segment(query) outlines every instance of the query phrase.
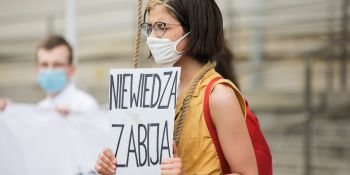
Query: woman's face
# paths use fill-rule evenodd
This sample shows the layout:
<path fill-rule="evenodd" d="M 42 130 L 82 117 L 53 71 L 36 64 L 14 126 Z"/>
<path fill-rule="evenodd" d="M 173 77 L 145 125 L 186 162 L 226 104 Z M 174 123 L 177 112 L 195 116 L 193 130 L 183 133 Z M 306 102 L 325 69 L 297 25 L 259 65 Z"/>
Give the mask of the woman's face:
<path fill-rule="evenodd" d="M 166 24 L 166 27 L 164 35 L 160 38 L 167 38 L 171 40 L 171 41 L 175 41 L 185 35 L 184 29 L 183 28 L 180 24 L 180 23 L 173 15 L 169 13 L 167 8 L 163 5 L 156 5 L 150 10 L 149 15 L 149 22 L 152 26 L 157 22 L 162 22 Z M 177 46 L 177 50 L 179 51 L 183 51 L 185 47 L 187 42 L 187 38 L 184 38 Z M 151 36 L 153 37 L 157 37 L 154 30 L 152 30 Z"/>

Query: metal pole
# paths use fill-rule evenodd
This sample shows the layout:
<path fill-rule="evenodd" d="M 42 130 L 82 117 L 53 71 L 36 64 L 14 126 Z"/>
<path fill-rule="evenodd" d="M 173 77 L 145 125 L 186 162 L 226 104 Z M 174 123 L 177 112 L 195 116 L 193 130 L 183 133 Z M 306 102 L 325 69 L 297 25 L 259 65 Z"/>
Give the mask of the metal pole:
<path fill-rule="evenodd" d="M 345 91 L 347 88 L 347 61 L 348 53 L 347 49 L 348 43 L 348 20 L 349 16 L 348 12 L 349 0 L 343 0 L 342 7 L 342 23 L 341 28 L 342 26 L 341 43 L 341 47 L 340 66 L 340 83 L 342 91 Z"/>
<path fill-rule="evenodd" d="M 251 58 L 251 62 L 253 70 L 253 80 L 252 85 L 254 89 L 256 89 L 260 87 L 262 82 L 261 79 L 262 79 L 261 74 L 261 70 L 262 50 L 262 16 L 263 0 L 255 0 L 255 3 L 253 13 L 252 34 L 252 43 Z"/>
<path fill-rule="evenodd" d="M 307 115 L 307 119 L 305 124 L 304 143 L 304 169 L 305 167 L 304 175 L 310 175 L 311 173 L 311 153 L 312 133 L 312 121 L 313 117 L 312 108 L 312 58 L 306 58 L 305 71 L 305 90 L 304 94 L 305 98 L 305 111 Z"/>
<path fill-rule="evenodd" d="M 73 56 L 74 64 L 76 65 L 78 64 L 77 49 L 76 29 L 76 1 L 74 0 L 65 0 L 64 9 L 64 27 L 65 37 L 67 40 L 71 45 L 73 49 Z"/>
<path fill-rule="evenodd" d="M 334 62 L 333 60 L 335 55 L 334 54 L 334 48 L 333 48 L 335 44 L 334 34 L 335 32 L 334 27 L 335 25 L 334 20 L 336 16 L 335 12 L 336 8 L 335 3 L 331 1 L 329 1 L 329 9 L 328 28 L 328 48 L 325 54 L 326 72 L 325 70 L 326 78 L 326 93 L 325 91 L 326 97 L 326 101 L 327 109 L 329 106 L 329 100 L 331 95 L 333 91 L 334 79 Z"/>

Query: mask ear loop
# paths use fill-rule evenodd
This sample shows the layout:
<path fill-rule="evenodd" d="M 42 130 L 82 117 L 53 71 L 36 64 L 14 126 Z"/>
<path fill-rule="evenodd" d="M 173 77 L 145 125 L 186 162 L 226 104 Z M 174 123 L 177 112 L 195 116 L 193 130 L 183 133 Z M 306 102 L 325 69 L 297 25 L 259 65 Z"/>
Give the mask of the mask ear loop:
<path fill-rule="evenodd" d="M 177 51 L 177 45 L 185 38 L 191 33 L 189 32 L 187 33 L 183 36 L 177 40 L 176 40 L 174 45 L 175 49 L 176 52 L 180 54 L 181 54 L 185 51 L 179 51 L 181 52 Z"/>

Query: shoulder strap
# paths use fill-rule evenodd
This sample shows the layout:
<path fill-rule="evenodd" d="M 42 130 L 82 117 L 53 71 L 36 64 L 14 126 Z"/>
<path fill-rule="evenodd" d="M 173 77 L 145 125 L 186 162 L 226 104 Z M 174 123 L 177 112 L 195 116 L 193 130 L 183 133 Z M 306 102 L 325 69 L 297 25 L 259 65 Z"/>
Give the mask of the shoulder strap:
<path fill-rule="evenodd" d="M 227 174 L 231 173 L 230 170 L 230 168 L 225 158 L 221 147 L 216 129 L 212 121 L 210 112 L 209 101 L 209 97 L 211 93 L 214 83 L 219 80 L 223 78 L 221 77 L 217 77 L 215 78 L 214 78 L 210 81 L 205 90 L 204 103 L 204 115 L 206 123 L 208 129 L 213 142 L 215 146 L 215 148 L 219 158 L 223 174 Z"/>

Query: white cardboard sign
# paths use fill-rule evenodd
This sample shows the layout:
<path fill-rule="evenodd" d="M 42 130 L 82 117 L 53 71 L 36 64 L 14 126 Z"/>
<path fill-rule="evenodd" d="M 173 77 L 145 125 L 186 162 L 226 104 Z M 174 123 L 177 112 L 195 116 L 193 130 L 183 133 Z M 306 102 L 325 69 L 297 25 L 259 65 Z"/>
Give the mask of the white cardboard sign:
<path fill-rule="evenodd" d="M 71 113 L 64 117 L 53 110 L 47 109 L 39 109 L 36 105 L 24 104 L 11 104 L 4 112 L 0 112 L 0 174 L 5 175 L 96 175 L 94 168 L 99 153 L 108 142 L 108 128 L 107 115 L 110 115 L 105 111 L 92 111 L 88 113 Z"/>
<path fill-rule="evenodd" d="M 109 106 L 110 114 L 108 118 L 110 130 L 110 147 L 117 158 L 117 175 L 127 175 L 140 174 L 149 175 L 160 174 L 160 165 L 162 160 L 172 156 L 173 150 L 172 146 L 173 142 L 173 129 L 176 103 L 177 93 L 180 75 L 180 68 L 148 68 L 144 69 L 112 69 L 110 73 L 109 98 Z"/>

